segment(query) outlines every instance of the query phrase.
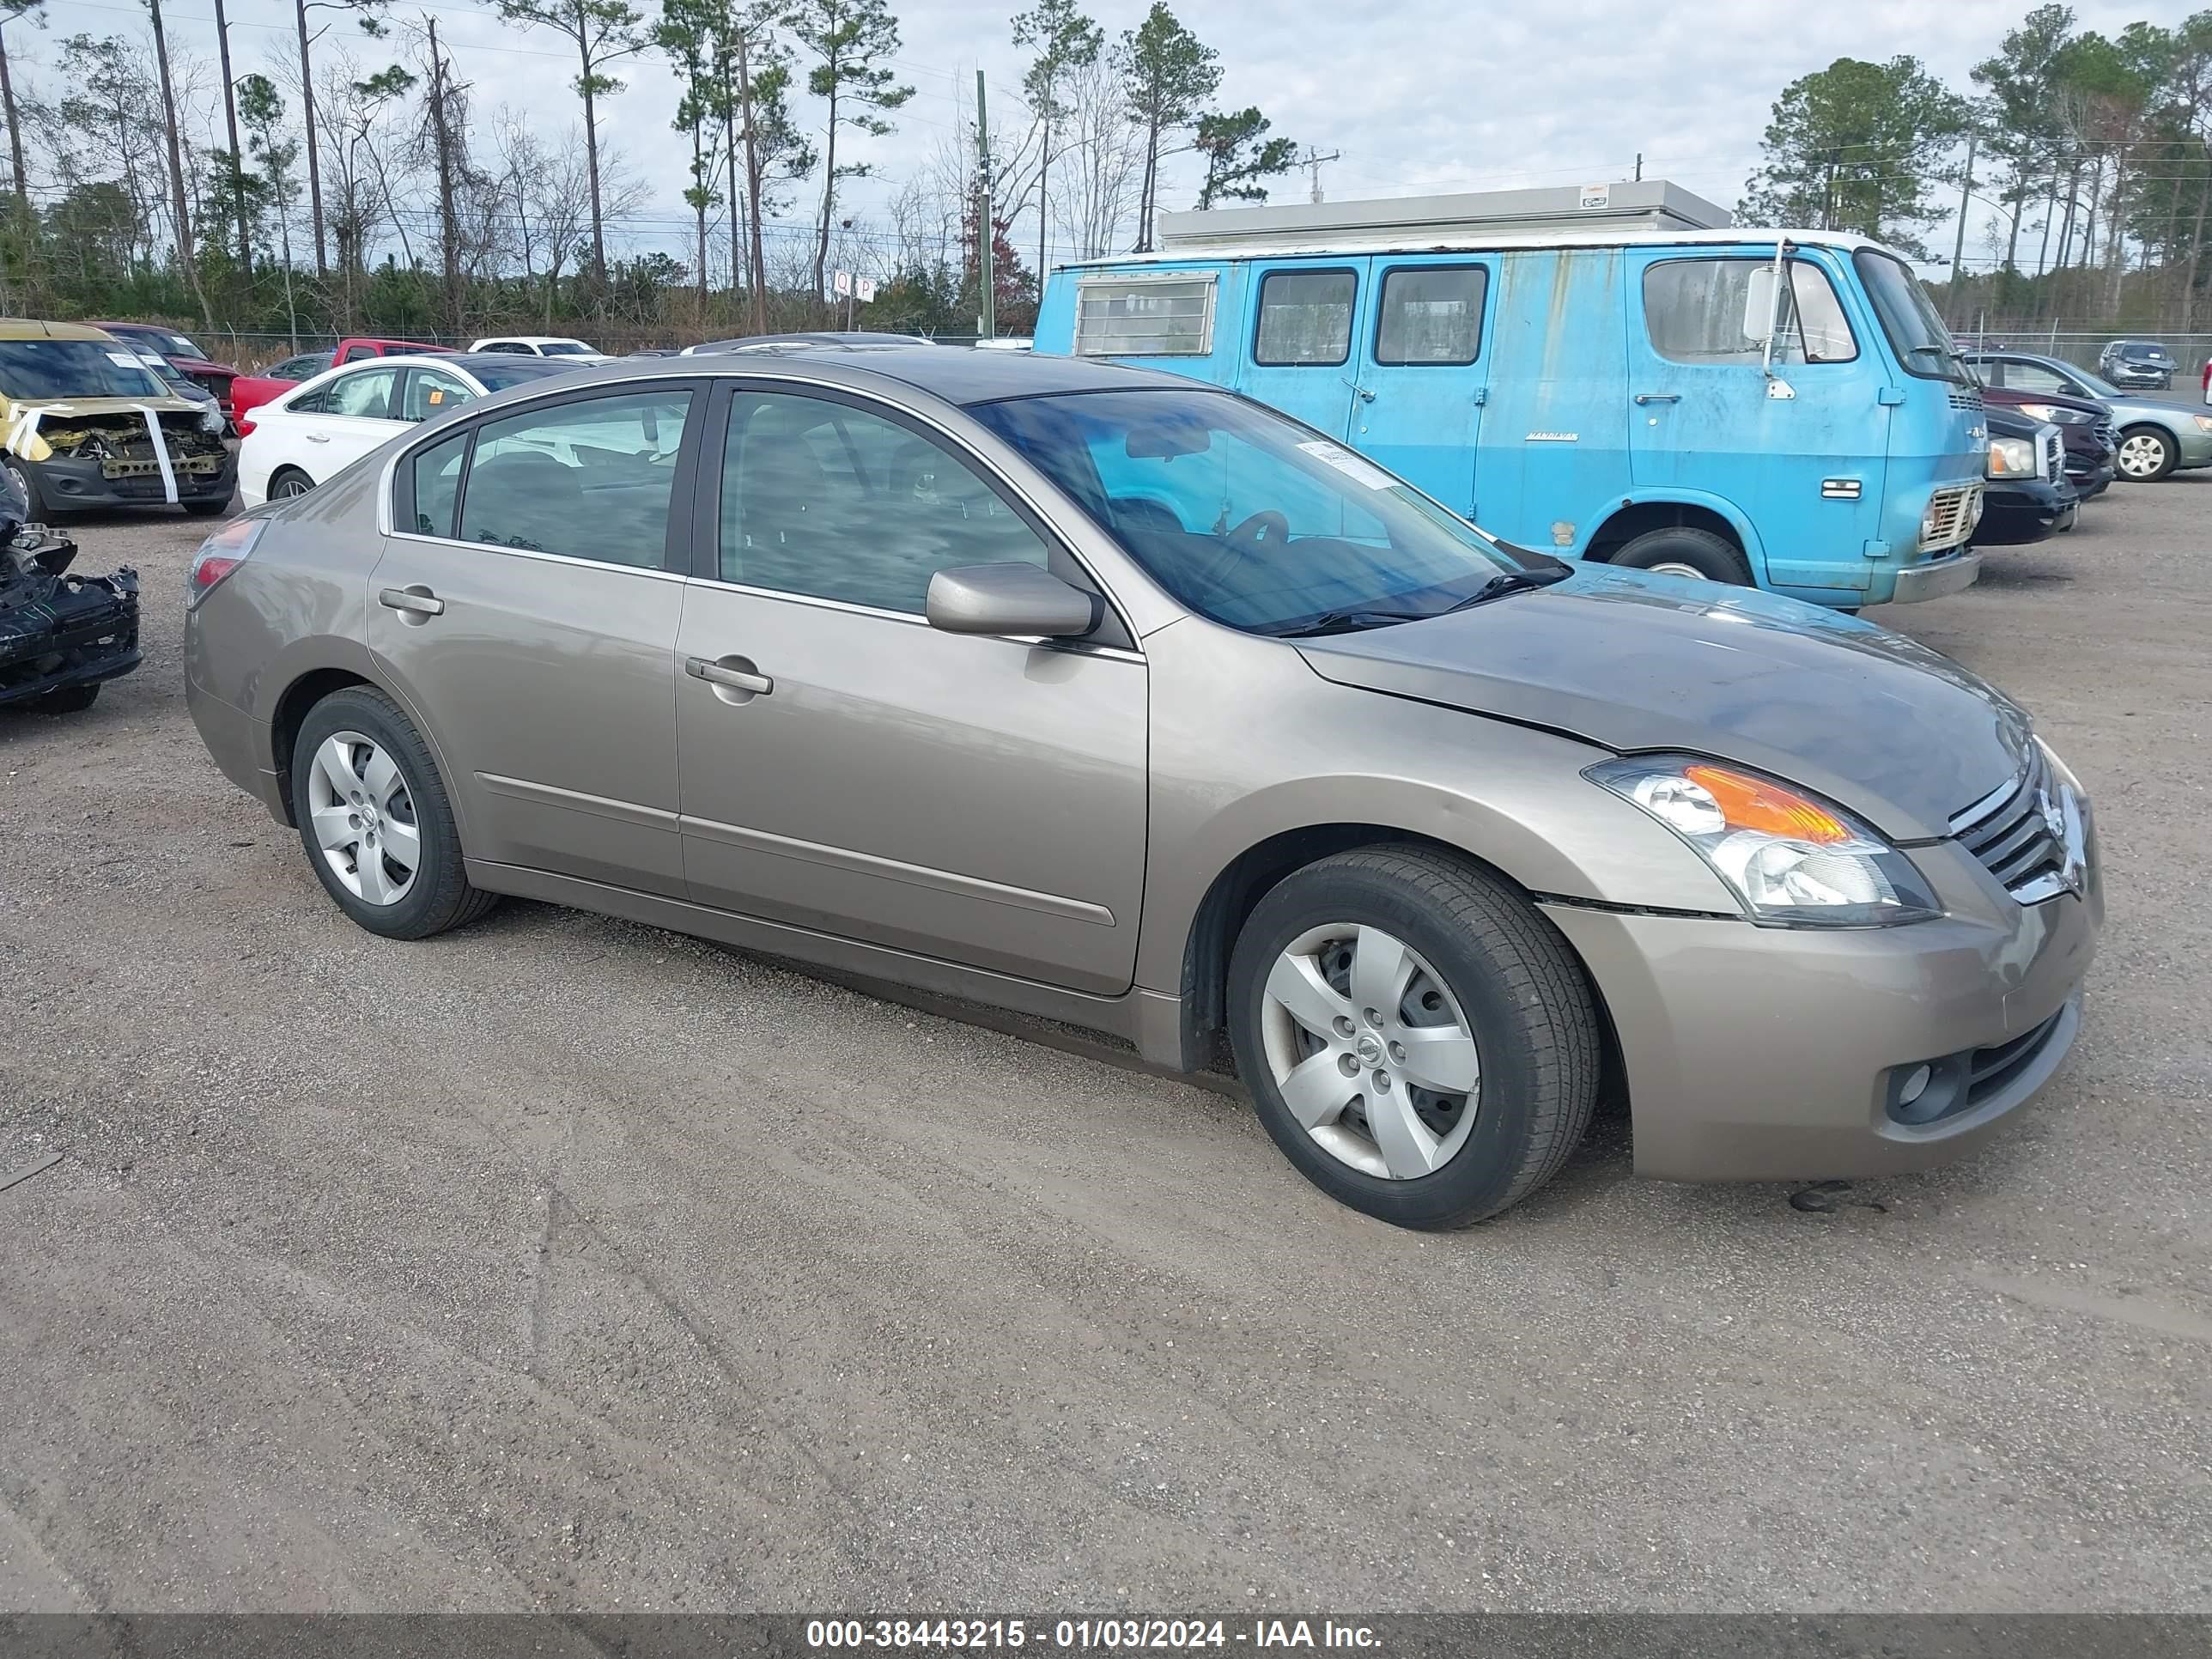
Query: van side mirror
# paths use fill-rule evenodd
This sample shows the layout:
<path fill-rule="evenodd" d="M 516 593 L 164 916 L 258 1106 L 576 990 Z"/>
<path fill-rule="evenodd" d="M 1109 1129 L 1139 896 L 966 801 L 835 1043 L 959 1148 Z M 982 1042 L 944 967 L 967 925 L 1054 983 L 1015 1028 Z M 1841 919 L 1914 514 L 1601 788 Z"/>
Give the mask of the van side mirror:
<path fill-rule="evenodd" d="M 1777 320 L 1777 299 L 1776 273 L 1772 265 L 1761 264 L 1747 272 L 1741 335 L 1749 347 L 1765 349 L 1774 337 Z"/>
<path fill-rule="evenodd" d="M 957 634 L 1064 638 L 1088 634 L 1097 623 L 1101 601 L 1035 565 L 1023 562 L 1003 562 L 941 569 L 933 574 L 926 596 L 925 615 L 931 627 Z"/>

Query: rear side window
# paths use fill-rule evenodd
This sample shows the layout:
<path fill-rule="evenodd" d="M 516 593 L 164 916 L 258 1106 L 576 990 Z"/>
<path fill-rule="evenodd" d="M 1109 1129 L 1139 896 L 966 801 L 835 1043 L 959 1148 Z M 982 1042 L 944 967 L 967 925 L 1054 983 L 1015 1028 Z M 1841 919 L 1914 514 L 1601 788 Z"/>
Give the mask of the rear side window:
<path fill-rule="evenodd" d="M 410 461 L 414 523 L 412 527 L 416 533 L 451 538 L 454 534 L 454 514 L 462 468 L 471 433 L 465 429 L 415 453 Z"/>
<path fill-rule="evenodd" d="M 691 392 L 679 390 L 596 398 L 525 412 L 477 427 L 462 500 L 459 538 L 614 564 L 659 569 L 665 564 L 670 506 Z"/>
<path fill-rule="evenodd" d="M 388 368 L 376 368 L 354 373 L 334 380 L 322 393 L 322 410 L 330 414 L 373 419 L 388 419 L 398 371 Z"/>
<path fill-rule="evenodd" d="M 1215 289 L 1213 276 L 1167 278 L 1091 279 L 1079 283 L 1074 354 L 1079 356 L 1208 355 L 1211 351 Z"/>
<path fill-rule="evenodd" d="M 1348 359 L 1356 288 L 1356 273 L 1347 270 L 1276 271 L 1267 274 L 1261 283 L 1253 361 L 1262 366 L 1332 366 L 1344 363 Z"/>
<path fill-rule="evenodd" d="M 1477 359 L 1486 287 L 1486 270 L 1479 264 L 1464 266 L 1398 269 L 1387 272 L 1382 280 L 1374 360 L 1380 365 L 1470 365 Z"/>
<path fill-rule="evenodd" d="M 1764 338 L 1775 309 L 1773 266 L 1771 259 L 1673 259 L 1650 266 L 1644 275 L 1644 319 L 1653 349 L 1662 357 L 1685 363 L 1760 365 L 1765 360 Z M 1796 259 L 1789 264 L 1790 286 L 1776 335 L 1771 361 L 1778 364 L 1843 362 L 1855 359 L 1858 349 L 1847 318 L 1826 272 L 1808 262 Z"/>

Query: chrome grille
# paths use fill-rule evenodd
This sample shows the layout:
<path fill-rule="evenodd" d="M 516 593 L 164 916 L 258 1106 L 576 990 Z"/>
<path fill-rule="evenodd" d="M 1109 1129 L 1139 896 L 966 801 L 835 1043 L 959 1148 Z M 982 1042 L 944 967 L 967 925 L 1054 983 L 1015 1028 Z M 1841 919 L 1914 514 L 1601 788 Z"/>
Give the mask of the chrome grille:
<path fill-rule="evenodd" d="M 1966 542 L 1973 527 L 1972 505 L 1979 486 L 1968 485 L 1944 487 L 1933 492 L 1927 522 L 1929 528 L 1922 539 L 1923 550 L 1941 550 Z"/>
<path fill-rule="evenodd" d="M 2045 480 L 2055 483 L 2063 477 L 2064 459 L 2063 437 L 2055 427 L 2045 426 L 2042 434 L 2042 472 Z"/>
<path fill-rule="evenodd" d="M 1978 388 L 1954 387 L 1948 392 L 1949 405 L 1955 409 L 1975 410 L 1982 410 L 1984 405 L 1984 397 Z"/>
<path fill-rule="evenodd" d="M 2025 904 L 2041 902 L 2067 890 L 2069 853 L 2059 799 L 2063 787 L 2053 778 L 2040 747 L 2033 749 L 2021 778 L 1952 817 L 1949 828 L 1959 843 L 1986 867 L 2015 899 Z"/>

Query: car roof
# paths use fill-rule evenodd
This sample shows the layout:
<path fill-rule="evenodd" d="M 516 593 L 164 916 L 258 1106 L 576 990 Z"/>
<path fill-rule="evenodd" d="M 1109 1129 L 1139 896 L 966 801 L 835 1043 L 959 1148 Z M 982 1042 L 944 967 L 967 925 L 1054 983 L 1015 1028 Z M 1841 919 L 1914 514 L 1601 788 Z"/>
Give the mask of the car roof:
<path fill-rule="evenodd" d="M 645 360 L 626 366 L 629 375 L 646 367 L 672 377 L 703 374 L 737 375 L 788 367 L 826 370 L 825 377 L 854 384 L 878 379 L 896 381 L 955 404 L 968 405 L 1036 395 L 1152 387 L 1214 392 L 1218 388 L 1182 376 L 1096 360 L 925 344 L 830 344 L 796 343 L 768 344 L 745 352 L 702 354 L 686 357 Z M 610 367 L 597 373 L 606 379 L 627 378 L 620 368 Z"/>
<path fill-rule="evenodd" d="M 16 340 L 56 339 L 97 342 L 114 338 L 100 325 L 10 318 L 0 319 L 0 339 Z"/>

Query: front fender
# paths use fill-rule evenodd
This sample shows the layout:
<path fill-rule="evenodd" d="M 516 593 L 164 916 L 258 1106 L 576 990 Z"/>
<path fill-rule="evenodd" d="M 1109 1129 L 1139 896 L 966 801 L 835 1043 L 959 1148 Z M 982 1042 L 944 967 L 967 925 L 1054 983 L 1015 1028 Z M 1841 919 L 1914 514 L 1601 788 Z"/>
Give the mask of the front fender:
<path fill-rule="evenodd" d="M 1613 493 L 1599 503 L 1595 513 L 1580 521 L 1590 526 L 1571 551 L 1571 557 L 1585 557 L 1592 542 L 1620 511 L 1642 505 L 1675 505 L 1697 507 L 1712 512 L 1730 525 L 1757 578 L 1765 576 L 1766 558 L 1763 541 L 1741 508 L 1728 498 L 1706 491 L 1664 485 Z"/>

